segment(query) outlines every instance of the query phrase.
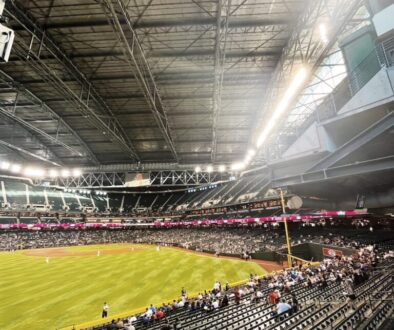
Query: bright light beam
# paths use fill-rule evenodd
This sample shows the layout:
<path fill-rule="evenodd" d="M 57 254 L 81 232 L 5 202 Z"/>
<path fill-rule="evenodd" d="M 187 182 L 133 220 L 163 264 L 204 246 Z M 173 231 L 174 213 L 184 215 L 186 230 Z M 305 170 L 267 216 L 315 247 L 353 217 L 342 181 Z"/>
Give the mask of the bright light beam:
<path fill-rule="evenodd" d="M 302 87 L 308 75 L 308 73 L 305 67 L 302 67 L 297 73 L 286 91 L 283 97 L 275 109 L 272 116 L 269 120 L 267 124 L 257 140 L 256 147 L 259 148 L 265 141 L 270 133 L 277 123 L 279 118 L 285 111 L 289 106 L 291 102 L 297 94 L 298 90 Z"/>

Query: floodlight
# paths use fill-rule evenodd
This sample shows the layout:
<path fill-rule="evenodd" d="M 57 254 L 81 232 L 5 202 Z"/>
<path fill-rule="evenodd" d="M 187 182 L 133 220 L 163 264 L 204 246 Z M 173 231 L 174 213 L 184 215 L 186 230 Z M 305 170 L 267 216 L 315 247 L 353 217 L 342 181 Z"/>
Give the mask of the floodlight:
<path fill-rule="evenodd" d="M 10 170 L 13 173 L 19 173 L 21 171 L 22 167 L 20 164 L 12 164 Z"/>
<path fill-rule="evenodd" d="M 45 173 L 43 169 L 38 168 L 26 167 L 24 170 L 24 174 L 28 176 L 35 177 L 40 177 L 44 176 L 44 172 Z"/>
<path fill-rule="evenodd" d="M 82 175 L 82 171 L 79 169 L 73 169 L 72 171 L 72 175 L 75 177 L 81 176 Z"/>
<path fill-rule="evenodd" d="M 236 171 L 241 170 L 245 167 L 245 163 L 243 162 L 238 162 L 236 163 L 235 163 L 231 165 L 231 169 Z"/>
<path fill-rule="evenodd" d="M 328 32 L 327 29 L 326 24 L 322 23 L 319 26 L 319 28 L 320 38 L 323 43 L 326 44 L 329 42 L 328 36 Z"/>
<path fill-rule="evenodd" d="M 48 171 L 50 177 L 54 178 L 59 176 L 59 172 L 58 171 L 54 169 L 50 169 L 49 172 Z"/>
<path fill-rule="evenodd" d="M 62 177 L 66 177 L 70 176 L 70 171 L 67 169 L 62 169 L 61 171 L 61 175 Z"/>
<path fill-rule="evenodd" d="M 253 157 L 256 153 L 255 149 L 249 149 L 247 154 L 249 157 Z"/>
<path fill-rule="evenodd" d="M 0 168 L 3 170 L 8 170 L 10 167 L 10 163 L 6 161 L 2 161 L 0 164 Z"/>
<path fill-rule="evenodd" d="M 221 172 L 224 172 L 226 168 L 225 165 L 219 165 L 218 169 L 220 173 Z"/>
<path fill-rule="evenodd" d="M 196 166 L 195 168 L 195 172 L 197 173 L 201 172 L 201 167 L 200 166 Z"/>
<path fill-rule="evenodd" d="M 213 166 L 212 165 L 208 165 L 206 169 L 207 172 L 209 173 L 213 171 Z"/>

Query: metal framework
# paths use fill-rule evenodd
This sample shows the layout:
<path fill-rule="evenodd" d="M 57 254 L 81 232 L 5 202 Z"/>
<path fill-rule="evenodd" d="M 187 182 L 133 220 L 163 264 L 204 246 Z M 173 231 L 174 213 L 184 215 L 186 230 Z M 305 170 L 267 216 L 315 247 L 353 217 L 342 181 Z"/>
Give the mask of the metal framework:
<path fill-rule="evenodd" d="M 360 149 L 363 146 L 392 128 L 394 125 L 394 111 L 390 111 L 387 115 L 380 119 L 348 141 L 344 144 L 314 165 L 310 170 L 312 172 L 320 170 L 329 168 L 338 163 L 342 159 L 355 151 Z"/>
<path fill-rule="evenodd" d="M 274 108 L 294 72 L 301 66 L 307 66 L 311 75 L 313 74 L 337 40 L 338 35 L 342 33 L 345 25 L 349 22 L 360 7 L 362 2 L 361 0 L 351 0 L 347 1 L 335 0 L 316 0 L 308 1 L 305 9 L 299 16 L 295 24 L 292 28 L 292 33 L 288 42 L 276 67 L 263 107 L 263 115 L 257 123 L 254 129 L 254 133 L 251 137 L 250 143 L 256 140 L 257 135 L 261 128 L 261 122 L 270 112 L 269 110 Z M 322 40 L 319 29 L 319 24 L 325 24 L 327 27 L 327 40 Z"/>
<path fill-rule="evenodd" d="M 212 125 L 212 136 L 211 159 L 214 164 L 216 160 L 216 148 L 217 142 L 216 127 L 221 108 L 221 103 L 222 99 L 221 96 L 225 63 L 226 54 L 227 36 L 230 12 L 231 8 L 231 0 L 218 0 L 217 11 L 216 35 L 215 48 L 214 71 L 213 94 L 213 111 L 212 116 L 213 120 Z"/>
<path fill-rule="evenodd" d="M 75 131 L 50 107 L 33 93 L 21 84 L 15 81 L 4 72 L 0 70 L 0 80 L 1 86 L 0 91 L 5 90 L 8 92 L 14 92 L 14 98 L 11 102 L 9 99 L 6 103 L 0 101 L 0 113 L 4 116 L 14 121 L 29 130 L 38 134 L 50 142 L 51 145 L 59 145 L 71 152 L 71 154 L 80 157 L 88 157 L 92 160 L 94 164 L 98 165 L 99 163 L 97 159 L 91 150 Z M 34 125 L 35 120 L 29 121 L 24 120 L 19 113 L 20 108 L 26 109 L 33 108 L 40 113 L 40 118 L 44 115 L 56 124 L 56 131 L 54 136 L 41 129 Z M 65 143 L 59 139 L 59 132 L 69 132 L 78 142 L 85 151 L 84 153 Z"/>
<path fill-rule="evenodd" d="M 70 177 L 64 178 L 60 177 L 55 179 L 56 180 L 51 181 L 51 185 L 63 187 L 68 188 L 108 188 L 125 187 L 126 179 L 126 172 L 101 172 L 99 173 L 85 173 L 78 177 Z M 40 185 L 44 182 L 40 180 L 35 181 Z"/>
<path fill-rule="evenodd" d="M 213 184 L 229 180 L 229 175 L 225 173 L 211 172 L 212 173 L 204 172 L 197 173 L 193 171 L 183 170 L 172 170 L 168 171 L 153 171 L 149 172 L 150 180 L 151 184 L 148 187 L 160 187 L 165 186 L 172 187 L 201 186 Z M 51 186 L 57 186 L 67 188 L 73 188 L 77 189 L 82 188 L 127 188 L 127 172 L 89 172 L 77 177 L 60 177 L 53 179 L 35 180 L 36 184 L 42 185 L 49 182 Z"/>
<path fill-rule="evenodd" d="M 132 21 L 127 11 L 127 7 L 122 0 L 104 0 L 103 2 L 105 11 L 108 17 L 109 21 L 115 32 L 119 41 L 122 45 L 122 49 L 125 57 L 139 85 L 143 92 L 146 99 L 149 104 L 155 119 L 164 137 L 175 160 L 178 161 L 178 156 L 175 147 L 165 107 L 164 106 L 151 70 L 144 53 L 137 35 L 133 28 Z M 120 23 L 122 19 L 125 24 Z"/>
<path fill-rule="evenodd" d="M 0 140 L 0 145 L 1 145 L 13 151 L 17 151 L 17 152 L 25 154 L 31 157 L 47 163 L 49 163 L 56 166 L 60 166 L 61 164 L 57 159 L 55 155 L 51 155 L 52 160 L 48 158 L 40 156 L 25 149 L 10 143 L 6 141 Z M 44 148 L 43 144 L 41 148 Z M 58 162 L 53 161 L 57 160 Z"/>
<path fill-rule="evenodd" d="M 49 83 L 69 102 L 73 104 L 85 120 L 92 122 L 93 126 L 101 129 L 104 135 L 108 135 L 111 139 L 117 143 L 134 159 L 139 159 L 122 127 L 110 108 L 97 92 L 92 84 L 78 68 L 66 55 L 46 31 L 41 28 L 24 12 L 18 6 L 14 1 L 8 1 L 5 12 L 22 26 L 24 27 L 24 31 L 29 33 L 30 38 L 30 44 L 25 43 L 23 39 L 19 38 L 15 39 L 13 50 L 16 55 L 32 67 L 41 76 L 43 80 Z M 41 53 L 45 51 L 50 54 L 57 62 L 61 69 L 58 73 L 51 69 L 41 58 Z M 60 75 L 64 75 L 65 71 L 79 85 L 80 89 L 79 96 L 76 90 L 69 86 Z M 38 43 L 38 49 L 35 50 L 34 43 Z M 103 119 L 104 114 L 107 118 Z"/>
<path fill-rule="evenodd" d="M 345 165 L 303 174 L 278 178 L 280 177 L 272 177 L 271 185 L 275 188 L 300 184 L 322 181 L 350 176 L 385 171 L 391 171 L 394 167 L 394 155 L 391 156 L 359 162 L 349 165 Z"/>

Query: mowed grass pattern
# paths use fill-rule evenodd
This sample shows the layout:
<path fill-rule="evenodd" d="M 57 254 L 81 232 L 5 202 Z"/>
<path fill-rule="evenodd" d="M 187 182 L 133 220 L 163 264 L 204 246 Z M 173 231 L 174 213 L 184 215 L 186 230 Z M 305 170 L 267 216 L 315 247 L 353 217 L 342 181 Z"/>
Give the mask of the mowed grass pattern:
<path fill-rule="evenodd" d="M 202 256 L 171 248 L 162 248 L 159 253 L 154 246 L 134 246 L 144 250 L 128 253 L 96 256 L 50 257 L 49 265 L 45 261 L 45 257 L 26 256 L 20 251 L 14 253 L 0 252 L 0 329 L 55 329 L 100 318 L 102 305 L 105 300 L 110 305 L 109 316 L 137 308 L 169 301 L 179 296 L 182 285 L 191 293 L 211 289 L 215 280 L 234 282 L 248 278 L 250 273 L 262 275 L 266 272 L 256 263 Z M 107 249 L 114 250 L 132 246 L 128 244 L 112 244 L 114 245 L 75 247 L 65 248 L 74 251 L 103 250 Z"/>

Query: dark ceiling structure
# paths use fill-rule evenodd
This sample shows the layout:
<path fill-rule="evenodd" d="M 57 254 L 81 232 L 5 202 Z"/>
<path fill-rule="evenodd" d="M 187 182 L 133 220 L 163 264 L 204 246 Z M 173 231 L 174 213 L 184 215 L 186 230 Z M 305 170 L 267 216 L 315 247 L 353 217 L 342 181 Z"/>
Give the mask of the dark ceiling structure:
<path fill-rule="evenodd" d="M 4 13 L 16 35 L 9 63 L 0 65 L 0 114 L 3 128 L 0 133 L 0 140 L 59 164 L 80 166 L 134 162 L 217 163 L 228 163 L 242 156 L 249 143 L 250 130 L 263 102 L 266 90 L 296 18 L 308 1 L 264 1 L 224 1 L 126 1 L 30 0 L 26 1 L 7 1 Z"/>
<path fill-rule="evenodd" d="M 344 1 L 340 0 L 180 0 L 174 1 L 132 0 L 8 0 L 3 15 L 9 19 L 7 25 L 15 31 L 15 39 L 9 61 L 0 65 L 0 144 L 4 158 L 13 161 L 27 161 L 54 165 L 93 168 L 123 164 L 161 164 L 164 170 L 176 164 L 192 167 L 199 164 L 227 165 L 243 160 L 248 149 L 253 148 L 262 127 L 268 120 L 297 66 L 307 63 L 312 80 L 315 71 L 336 45 L 337 37 L 361 22 L 356 14 L 361 5 L 361 0 Z M 318 29 L 320 22 L 330 18 L 330 40 L 322 42 Z M 256 167 L 265 164 L 264 153 L 259 152 L 253 162 Z M 292 126 L 301 127 L 302 122 L 292 120 Z M 304 121 L 310 113 L 305 110 L 305 116 L 299 116 Z"/>

